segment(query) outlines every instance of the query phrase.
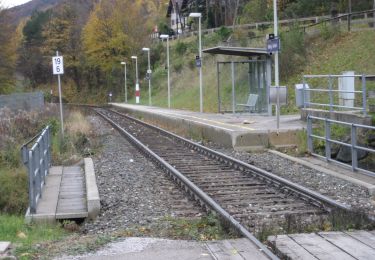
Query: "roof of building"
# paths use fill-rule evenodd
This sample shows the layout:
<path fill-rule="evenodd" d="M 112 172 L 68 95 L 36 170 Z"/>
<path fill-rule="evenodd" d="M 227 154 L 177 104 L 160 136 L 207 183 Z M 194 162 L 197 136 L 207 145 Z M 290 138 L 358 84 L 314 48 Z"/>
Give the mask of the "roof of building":
<path fill-rule="evenodd" d="M 234 56 L 256 57 L 267 55 L 265 56 L 270 56 L 270 55 L 265 48 L 257 48 L 237 47 L 229 47 L 220 46 L 216 47 L 203 50 L 204 53 L 215 54 L 229 55 Z"/>

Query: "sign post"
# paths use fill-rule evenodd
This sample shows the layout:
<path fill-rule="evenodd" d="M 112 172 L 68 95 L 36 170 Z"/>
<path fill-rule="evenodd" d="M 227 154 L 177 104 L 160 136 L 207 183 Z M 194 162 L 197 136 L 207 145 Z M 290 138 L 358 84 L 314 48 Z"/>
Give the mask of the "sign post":
<path fill-rule="evenodd" d="M 53 70 L 53 74 L 58 76 L 58 81 L 59 99 L 60 111 L 61 131 L 61 140 L 65 139 L 64 138 L 64 133 L 63 114 L 62 103 L 62 99 L 61 82 L 60 75 L 64 74 L 63 57 L 64 56 L 59 56 L 59 52 L 57 51 L 55 57 L 52 57 Z"/>

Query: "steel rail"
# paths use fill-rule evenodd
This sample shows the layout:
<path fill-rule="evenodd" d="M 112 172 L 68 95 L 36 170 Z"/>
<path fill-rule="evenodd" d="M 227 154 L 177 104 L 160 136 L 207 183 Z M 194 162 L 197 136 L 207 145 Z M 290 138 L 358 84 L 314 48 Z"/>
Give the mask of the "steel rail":
<path fill-rule="evenodd" d="M 328 197 L 318 193 L 300 185 L 273 174 L 264 170 L 231 157 L 224 154 L 201 145 L 182 137 L 156 126 L 151 125 L 137 119 L 111 109 L 110 111 L 134 121 L 140 124 L 158 131 L 163 134 L 170 136 L 179 141 L 183 142 L 191 148 L 205 155 L 222 162 L 226 163 L 231 166 L 242 171 L 247 172 L 249 171 L 251 174 L 256 176 L 260 179 L 281 189 L 287 189 L 299 195 L 301 199 L 308 201 L 316 206 L 324 208 L 327 212 L 332 212 L 332 209 L 343 210 L 349 212 L 353 210 L 348 206 L 331 199 Z"/>
<path fill-rule="evenodd" d="M 151 158 L 157 165 L 165 170 L 174 180 L 178 180 L 179 184 L 190 190 L 190 192 L 194 197 L 195 199 L 199 198 L 199 200 L 205 204 L 210 208 L 219 214 L 224 220 L 228 222 L 244 236 L 252 242 L 256 246 L 269 258 L 275 260 L 280 258 L 275 255 L 262 243 L 251 233 L 218 204 L 214 200 L 171 165 L 138 140 L 119 125 L 102 113 L 96 110 L 95 111 L 107 121 L 121 133 L 125 138 L 139 149 L 143 153 L 147 156 Z M 112 110 L 111 111 L 128 118 L 137 122 L 142 122 L 140 121 L 122 114 Z"/>

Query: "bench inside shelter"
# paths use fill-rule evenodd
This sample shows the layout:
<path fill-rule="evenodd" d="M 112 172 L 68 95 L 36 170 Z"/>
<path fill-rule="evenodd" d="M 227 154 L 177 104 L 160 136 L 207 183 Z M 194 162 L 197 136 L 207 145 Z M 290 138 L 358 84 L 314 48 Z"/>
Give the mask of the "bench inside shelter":
<path fill-rule="evenodd" d="M 237 104 L 237 106 L 244 107 L 244 109 L 248 109 L 248 110 L 250 113 L 255 111 L 256 105 L 258 99 L 258 95 L 256 94 L 249 94 L 248 100 L 247 100 L 246 104 Z"/>

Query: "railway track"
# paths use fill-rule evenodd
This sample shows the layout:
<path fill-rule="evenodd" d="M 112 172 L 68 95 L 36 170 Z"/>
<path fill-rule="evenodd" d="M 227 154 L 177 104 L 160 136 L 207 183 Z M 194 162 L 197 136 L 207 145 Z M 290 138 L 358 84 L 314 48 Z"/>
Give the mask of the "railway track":
<path fill-rule="evenodd" d="M 109 122 L 144 154 L 149 157 L 175 180 L 187 192 L 203 206 L 210 210 L 216 211 L 222 218 L 260 248 L 269 258 L 276 258 L 264 245 L 251 234 L 266 230 L 281 229 L 289 229 L 293 226 L 308 225 L 327 219 L 330 214 L 335 211 L 350 211 L 349 208 L 315 192 L 265 171 L 185 139 L 161 129 L 125 115 L 113 110 L 103 109 L 95 109 L 97 113 Z"/>

